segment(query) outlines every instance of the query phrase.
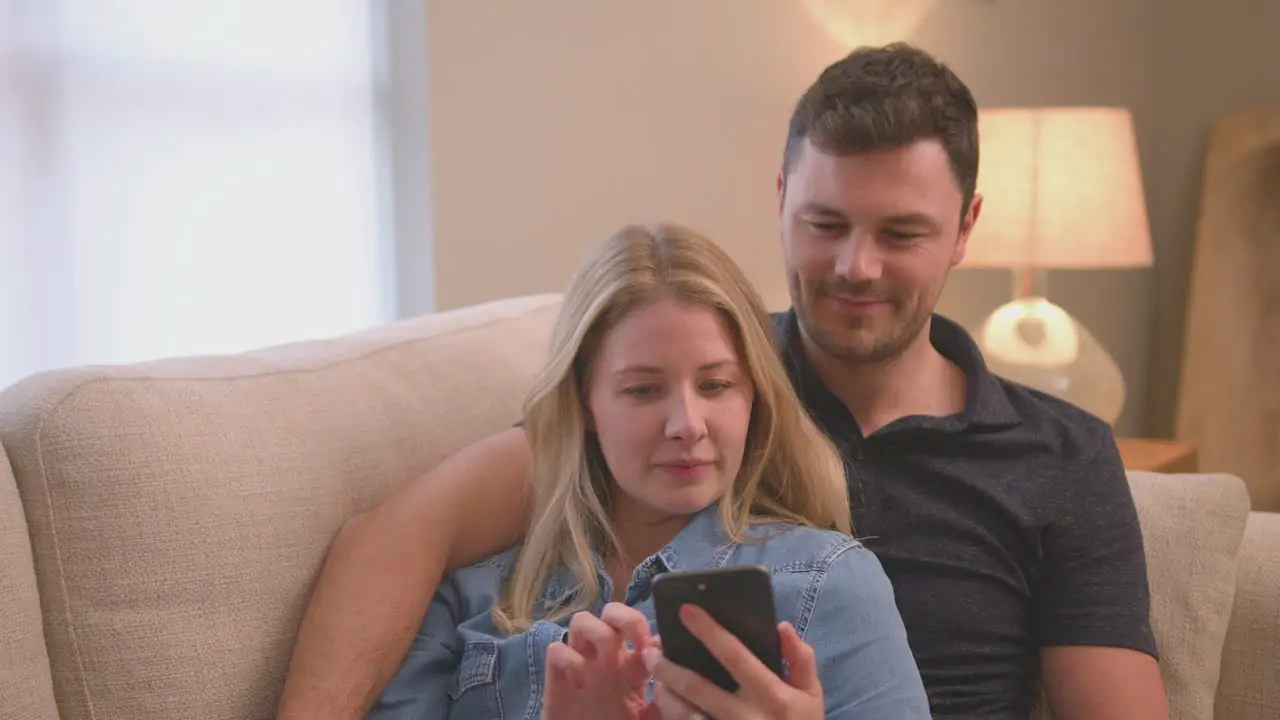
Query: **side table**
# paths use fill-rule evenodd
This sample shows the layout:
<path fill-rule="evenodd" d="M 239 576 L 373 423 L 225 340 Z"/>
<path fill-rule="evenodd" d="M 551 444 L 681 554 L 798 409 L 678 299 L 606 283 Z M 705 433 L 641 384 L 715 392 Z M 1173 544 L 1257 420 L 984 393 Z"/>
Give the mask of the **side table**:
<path fill-rule="evenodd" d="M 1180 441 L 1138 438 L 1117 438 L 1117 444 L 1126 469 L 1167 473 L 1198 473 L 1197 452 L 1193 445 Z"/>

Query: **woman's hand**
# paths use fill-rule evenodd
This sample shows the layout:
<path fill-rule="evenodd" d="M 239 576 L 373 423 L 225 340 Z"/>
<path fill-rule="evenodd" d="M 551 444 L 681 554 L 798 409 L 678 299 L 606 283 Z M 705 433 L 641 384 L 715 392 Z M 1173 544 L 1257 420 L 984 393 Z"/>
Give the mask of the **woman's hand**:
<path fill-rule="evenodd" d="M 598 618 L 587 612 L 578 612 L 570 619 L 568 643 L 554 643 L 548 649 L 546 663 L 546 688 L 543 700 L 543 717 L 547 720 L 614 720 L 638 720 L 651 716 L 646 714 L 649 673 L 644 664 L 642 651 L 653 646 L 648 621 L 639 611 L 620 603 L 608 603 Z"/>
<path fill-rule="evenodd" d="M 784 681 L 764 665 L 735 637 L 719 625 L 704 611 L 694 605 L 683 605 L 680 610 L 680 619 L 693 635 L 701 641 L 739 684 L 738 692 L 730 694 L 694 672 L 666 660 L 656 648 L 643 651 L 645 663 L 655 680 L 654 703 L 664 720 L 682 720 L 704 718 L 727 720 L 820 720 L 824 717 L 824 701 L 813 649 L 801 639 L 789 623 L 779 625 L 783 658 L 789 665 L 788 680 Z"/>

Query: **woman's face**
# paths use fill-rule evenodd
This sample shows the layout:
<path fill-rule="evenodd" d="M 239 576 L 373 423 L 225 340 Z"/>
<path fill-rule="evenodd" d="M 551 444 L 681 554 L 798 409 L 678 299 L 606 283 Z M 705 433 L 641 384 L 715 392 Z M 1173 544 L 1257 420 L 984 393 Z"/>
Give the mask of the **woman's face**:
<path fill-rule="evenodd" d="M 616 510 L 636 511 L 658 523 L 668 517 L 695 513 L 719 499 L 736 479 L 743 458 L 754 394 L 749 372 L 742 364 L 726 321 L 716 310 L 671 299 L 660 299 L 628 313 L 605 336 L 591 365 L 587 397 L 588 418 L 598 437 L 603 456 L 621 492 Z"/>

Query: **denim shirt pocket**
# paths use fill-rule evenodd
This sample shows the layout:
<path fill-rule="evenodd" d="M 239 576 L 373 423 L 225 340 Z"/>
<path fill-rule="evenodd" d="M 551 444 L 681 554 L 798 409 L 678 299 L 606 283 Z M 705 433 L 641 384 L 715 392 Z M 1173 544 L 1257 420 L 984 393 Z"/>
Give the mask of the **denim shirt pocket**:
<path fill-rule="evenodd" d="M 498 644 L 497 640 L 473 640 L 465 643 L 458 670 L 448 687 L 448 692 L 453 704 L 451 715 L 461 718 L 490 718 L 502 720 L 503 714 L 497 686 Z"/>

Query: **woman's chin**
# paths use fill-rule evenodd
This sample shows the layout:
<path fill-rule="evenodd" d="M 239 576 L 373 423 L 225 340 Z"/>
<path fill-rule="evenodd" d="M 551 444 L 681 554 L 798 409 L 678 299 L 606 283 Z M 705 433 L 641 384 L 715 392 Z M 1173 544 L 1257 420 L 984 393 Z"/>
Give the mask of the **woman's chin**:
<path fill-rule="evenodd" d="M 684 516 L 696 514 L 716 502 L 719 498 L 719 493 L 710 488 L 690 488 L 668 494 L 660 498 L 656 498 L 655 508 L 666 514 Z"/>

